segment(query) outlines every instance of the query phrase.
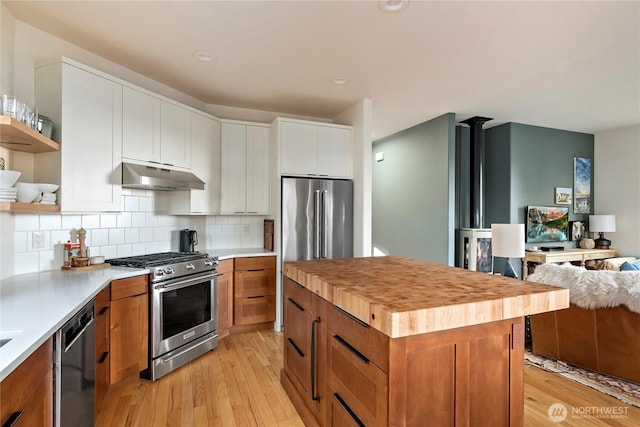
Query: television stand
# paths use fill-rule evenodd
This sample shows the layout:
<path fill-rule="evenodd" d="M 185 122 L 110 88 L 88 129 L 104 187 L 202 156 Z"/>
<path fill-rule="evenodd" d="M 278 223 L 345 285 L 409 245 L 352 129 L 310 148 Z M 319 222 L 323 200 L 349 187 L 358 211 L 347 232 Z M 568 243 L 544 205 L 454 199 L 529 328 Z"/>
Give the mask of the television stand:
<path fill-rule="evenodd" d="M 566 249 L 561 251 L 553 251 L 525 252 L 525 256 L 523 259 L 523 268 L 522 275 L 524 281 L 528 274 L 529 264 L 553 263 L 574 262 L 579 261 L 580 265 L 584 267 L 587 260 L 592 260 L 618 257 L 618 250 L 614 249 Z"/>

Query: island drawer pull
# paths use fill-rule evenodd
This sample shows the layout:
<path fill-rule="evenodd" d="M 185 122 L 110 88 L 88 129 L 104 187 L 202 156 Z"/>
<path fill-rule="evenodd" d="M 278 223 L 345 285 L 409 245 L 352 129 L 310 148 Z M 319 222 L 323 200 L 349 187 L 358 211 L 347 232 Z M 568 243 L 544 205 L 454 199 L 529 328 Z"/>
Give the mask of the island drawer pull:
<path fill-rule="evenodd" d="M 306 356 L 304 354 L 291 338 L 286 338 L 300 356 L 302 357 Z"/>
<path fill-rule="evenodd" d="M 313 401 L 319 401 L 320 397 L 316 393 L 316 375 L 317 371 L 316 362 L 316 324 L 319 324 L 321 321 L 320 317 L 318 317 L 312 321 L 311 328 L 311 355 L 310 359 L 311 375 L 311 395 Z"/>
<path fill-rule="evenodd" d="M 333 393 L 334 398 L 335 398 L 343 409 L 352 419 L 358 426 L 362 427 L 366 427 L 365 425 L 357 416 L 341 397 L 338 393 Z"/>
<path fill-rule="evenodd" d="M 246 298 L 251 299 L 263 298 L 266 296 L 262 295 L 259 295 L 261 296 L 249 296 Z"/>
<path fill-rule="evenodd" d="M 354 315 L 339 307 L 334 305 L 335 309 L 345 315 L 358 324 L 363 327 L 369 327 L 369 324 L 354 316 Z"/>
<path fill-rule="evenodd" d="M 306 310 L 303 307 L 294 300 L 292 298 L 288 297 L 288 300 L 300 311 L 304 312 Z"/>
<path fill-rule="evenodd" d="M 16 411 L 11 414 L 11 415 L 7 420 L 2 426 L 3 427 L 11 427 L 15 425 L 19 418 L 23 415 L 23 411 Z"/>
<path fill-rule="evenodd" d="M 339 342 L 341 344 L 348 350 L 353 353 L 356 357 L 362 361 L 363 363 L 367 364 L 371 361 L 368 358 L 355 348 L 341 337 L 338 335 L 334 335 L 333 338 Z"/>

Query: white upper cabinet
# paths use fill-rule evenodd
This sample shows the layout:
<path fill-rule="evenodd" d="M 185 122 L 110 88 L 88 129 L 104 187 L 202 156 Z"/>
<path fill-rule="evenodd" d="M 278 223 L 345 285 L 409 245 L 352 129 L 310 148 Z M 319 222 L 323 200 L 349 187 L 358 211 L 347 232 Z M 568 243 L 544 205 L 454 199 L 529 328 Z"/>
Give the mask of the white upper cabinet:
<path fill-rule="evenodd" d="M 122 85 L 65 58 L 65 61 L 39 67 L 35 71 L 35 90 L 36 102 L 41 113 L 52 118 L 56 124 L 56 138 L 61 144 L 61 151 L 57 153 L 47 153 L 36 155 L 34 159 L 35 167 L 34 178 L 36 182 L 59 183 L 58 200 L 62 212 L 100 212 L 121 210 L 121 173 L 120 164 L 122 160 Z"/>
<path fill-rule="evenodd" d="M 123 89 L 123 158 L 161 163 L 160 138 L 160 107 L 161 103 L 160 99 L 126 86 Z"/>
<path fill-rule="evenodd" d="M 124 86 L 123 91 L 123 158 L 131 160 L 185 169 L 191 169 L 191 116 L 192 112 L 188 109 L 166 101 L 143 91 Z"/>
<path fill-rule="evenodd" d="M 270 137 L 268 125 L 223 121 L 221 127 L 221 196 L 220 211 L 224 214 L 269 214 L 270 210 Z"/>
<path fill-rule="evenodd" d="M 220 174 L 221 132 L 219 120 L 205 115 L 191 112 L 191 130 L 190 134 L 192 155 L 191 172 L 206 183 L 204 190 L 161 192 L 156 196 L 161 205 L 161 210 L 168 213 L 181 215 L 190 214 L 204 215 L 220 213 Z"/>
<path fill-rule="evenodd" d="M 340 178 L 352 178 L 352 128 L 348 126 L 309 122 L 290 119 L 276 119 L 280 166 L 280 175 L 298 175 Z"/>
<path fill-rule="evenodd" d="M 172 166 L 188 169 L 191 167 L 191 112 L 187 109 L 177 105 L 162 100 L 161 105 L 161 163 Z"/>

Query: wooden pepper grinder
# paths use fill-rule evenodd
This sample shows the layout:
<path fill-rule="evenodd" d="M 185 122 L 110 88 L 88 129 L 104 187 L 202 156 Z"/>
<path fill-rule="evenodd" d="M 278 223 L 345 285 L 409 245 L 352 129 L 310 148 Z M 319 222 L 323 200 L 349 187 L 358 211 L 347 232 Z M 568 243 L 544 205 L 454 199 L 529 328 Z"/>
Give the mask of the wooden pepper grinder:
<path fill-rule="evenodd" d="M 86 235 L 86 230 L 82 228 L 80 228 L 77 232 L 79 242 L 80 246 L 79 253 L 79 257 L 84 258 L 87 256 L 86 249 L 86 245 L 85 241 Z"/>

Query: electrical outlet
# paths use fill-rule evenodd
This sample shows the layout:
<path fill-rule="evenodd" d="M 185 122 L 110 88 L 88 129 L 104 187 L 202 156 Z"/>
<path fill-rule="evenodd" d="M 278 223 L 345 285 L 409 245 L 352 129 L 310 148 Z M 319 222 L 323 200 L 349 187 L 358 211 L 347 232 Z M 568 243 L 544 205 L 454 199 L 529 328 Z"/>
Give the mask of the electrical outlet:
<path fill-rule="evenodd" d="M 45 247 L 45 236 L 43 232 L 33 232 L 32 235 L 32 248 L 35 249 L 44 249 Z"/>
<path fill-rule="evenodd" d="M 245 224 L 244 226 L 243 224 L 243 231 L 245 236 L 250 235 L 250 226 L 249 224 Z"/>

